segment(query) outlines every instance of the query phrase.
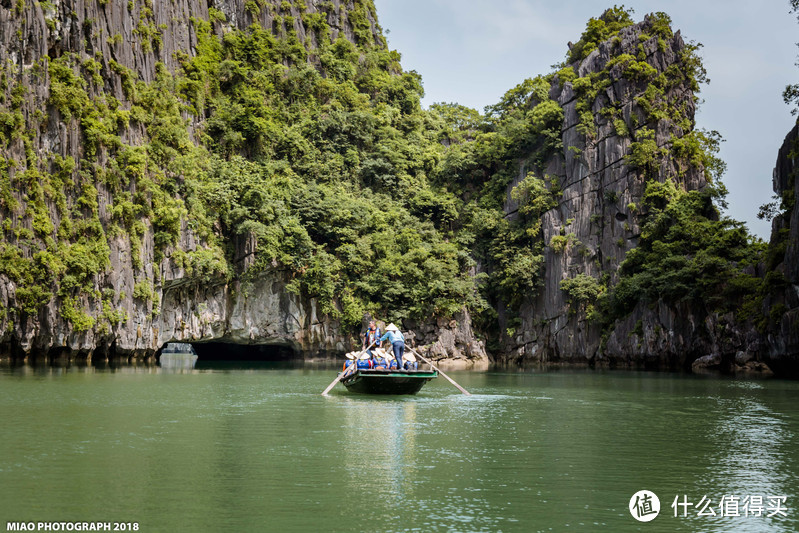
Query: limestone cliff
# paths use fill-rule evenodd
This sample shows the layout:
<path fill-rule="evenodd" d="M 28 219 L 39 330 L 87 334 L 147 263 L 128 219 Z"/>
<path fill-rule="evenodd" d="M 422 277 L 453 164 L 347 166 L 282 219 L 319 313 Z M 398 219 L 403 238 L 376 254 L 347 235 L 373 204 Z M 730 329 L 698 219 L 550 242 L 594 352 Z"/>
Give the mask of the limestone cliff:
<path fill-rule="evenodd" d="M 217 341 L 284 345 L 305 356 L 349 351 L 354 330 L 321 310 L 317 299 L 286 287 L 295 275 L 272 259 L 272 267 L 251 271 L 260 244 L 255 233 L 233 234 L 218 222 L 196 223 L 204 214 L 183 195 L 189 159 L 197 160 L 209 131 L 201 84 L 188 72 L 199 50 L 253 27 L 273 32 L 275 39 L 263 48 L 287 60 L 268 59 L 279 69 L 305 59 L 316 68 L 326 59 L 313 54 L 322 39 L 331 47 L 342 38 L 363 48 L 386 48 L 371 2 L 352 0 L 166 2 L 113 0 L 109 1 L 0 2 L 0 57 L 3 61 L 0 107 L 0 206 L 4 235 L 0 256 L 0 352 L 18 357 L 149 357 L 168 341 Z M 486 360 L 485 350 L 472 334 L 468 312 L 463 310 L 451 321 L 413 322 L 411 333 L 438 355 Z M 337 44 L 336 56 L 327 57 L 346 73 L 358 66 L 358 53 Z M 173 93 L 185 96 L 181 99 L 158 99 Z M 171 76 L 183 71 L 179 88 Z M 168 105 L 172 114 L 158 115 Z"/>
<path fill-rule="evenodd" d="M 795 209 L 795 129 L 781 152 L 773 182 L 786 210 L 775 220 L 770 255 L 763 263 L 749 262 L 746 230 L 722 219 L 712 201 L 721 165 L 712 155 L 715 135 L 696 129 L 694 117 L 703 69 L 695 47 L 672 30 L 666 14 L 653 14 L 636 24 L 622 7 L 591 20 L 558 72 L 524 81 L 484 115 L 453 104 L 420 108 L 421 82 L 417 74 L 401 70 L 398 53 L 388 50 L 370 0 L 339 0 L 16 2 L 0 3 L 0 356 L 149 358 L 169 341 L 218 342 L 282 347 L 303 358 L 341 353 L 360 343 L 354 336 L 371 312 L 398 323 L 427 354 L 467 367 L 489 361 L 482 336 L 492 342 L 496 362 L 557 362 L 665 367 L 781 365 L 797 355 L 798 222 Z M 703 263 L 690 263 L 706 251 L 653 240 L 653 223 L 682 197 L 689 222 L 677 239 L 690 240 L 706 227 L 719 237 Z M 631 278 L 624 261 L 652 251 L 663 248 L 676 277 L 651 253 L 644 267 L 655 267 L 659 285 L 642 298 L 634 293 L 618 306 L 599 304 Z M 759 305 L 767 312 L 765 322 L 752 310 Z M 772 289 L 765 298 L 760 279 Z"/>
<path fill-rule="evenodd" d="M 799 195 L 799 182 L 796 178 L 799 170 L 799 126 L 795 126 L 787 135 L 779 151 L 773 175 L 773 190 L 781 199 L 783 211 L 773 219 L 770 243 L 768 286 L 771 291 L 765 302 L 764 311 L 768 316 L 768 321 L 764 328 L 767 333 L 764 343 L 764 360 L 777 371 L 794 375 L 799 374 L 799 211 L 795 207 L 795 200 Z"/>
<path fill-rule="evenodd" d="M 602 330 L 602 317 L 589 317 L 578 301 L 570 300 L 562 282 L 579 277 L 612 288 L 618 280 L 619 265 L 640 240 L 642 220 L 647 214 L 644 199 L 647 183 L 670 181 L 685 192 L 706 188 L 708 169 L 684 157 L 679 146 L 694 134 L 695 82 L 683 74 L 689 71 L 687 47 L 679 32 L 658 32 L 656 16 L 647 16 L 643 22 L 623 28 L 617 36 L 600 43 L 589 55 L 566 66 L 552 82 L 550 96 L 563 107 L 562 149 L 533 171 L 557 177 L 562 194 L 556 207 L 543 215 L 545 274 L 543 289 L 521 307 L 521 326 L 504 339 L 509 360 L 594 364 L 649 365 L 655 367 L 688 368 L 695 359 L 710 354 L 723 354 L 728 360 L 740 352 L 753 357 L 758 343 L 747 326 L 738 325 L 732 316 L 721 316 L 701 307 L 660 302 L 637 305 L 631 313 Z M 518 178 L 509 189 L 509 193 L 532 167 L 523 160 Z M 510 194 L 505 209 L 512 216 L 515 208 Z M 645 163 L 639 156 L 646 151 Z"/>

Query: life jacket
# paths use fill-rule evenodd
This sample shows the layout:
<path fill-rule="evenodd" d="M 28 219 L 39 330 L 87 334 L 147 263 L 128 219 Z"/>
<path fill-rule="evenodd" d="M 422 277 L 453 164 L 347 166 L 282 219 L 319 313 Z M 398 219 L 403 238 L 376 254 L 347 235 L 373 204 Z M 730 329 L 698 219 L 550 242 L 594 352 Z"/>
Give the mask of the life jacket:
<path fill-rule="evenodd" d="M 350 360 L 346 360 L 344 363 L 343 367 L 343 371 L 345 371 L 353 365 L 354 361 Z"/>
<path fill-rule="evenodd" d="M 376 327 L 375 331 L 368 329 L 364 335 L 366 346 L 370 346 L 372 344 L 379 345 L 381 335 L 380 328 Z"/>
<path fill-rule="evenodd" d="M 371 360 L 369 359 L 359 359 L 357 363 L 357 368 L 360 369 L 368 369 L 372 368 L 373 364 Z"/>
<path fill-rule="evenodd" d="M 374 361 L 374 367 L 377 368 L 388 368 L 388 366 L 386 360 L 382 358 L 377 359 L 377 357 Z"/>

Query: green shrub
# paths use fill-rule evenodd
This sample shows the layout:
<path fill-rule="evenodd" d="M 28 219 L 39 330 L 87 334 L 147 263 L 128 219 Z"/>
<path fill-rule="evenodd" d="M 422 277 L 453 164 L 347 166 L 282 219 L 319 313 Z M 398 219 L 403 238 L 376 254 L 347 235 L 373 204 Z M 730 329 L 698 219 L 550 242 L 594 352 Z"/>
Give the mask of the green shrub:
<path fill-rule="evenodd" d="M 574 233 L 570 233 L 566 235 L 556 235 L 551 238 L 549 245 L 556 253 L 560 253 L 564 251 L 569 245 L 573 243 L 577 244 L 580 242 L 576 240 L 576 236 Z"/>
<path fill-rule="evenodd" d="M 89 330 L 95 325 L 95 319 L 86 312 L 74 298 L 70 297 L 63 297 L 60 308 L 61 315 L 67 322 L 71 324 L 75 332 L 84 332 Z"/>
<path fill-rule="evenodd" d="M 581 60 L 588 56 L 601 42 L 611 38 L 620 30 L 634 23 L 630 15 L 631 10 L 625 10 L 624 7 L 614 7 L 607 10 L 598 18 L 591 18 L 587 24 L 586 28 L 579 41 L 572 46 L 567 57 L 567 62 L 570 63 Z"/>
<path fill-rule="evenodd" d="M 573 277 L 561 281 L 560 288 L 566 293 L 568 303 L 572 311 L 583 310 L 589 312 L 593 309 L 593 304 L 597 299 L 606 289 L 597 279 L 583 273 L 580 273 Z"/>
<path fill-rule="evenodd" d="M 154 298 L 154 294 L 153 288 L 149 281 L 142 280 L 135 283 L 133 293 L 133 298 L 141 300 L 147 302 L 151 302 Z"/>

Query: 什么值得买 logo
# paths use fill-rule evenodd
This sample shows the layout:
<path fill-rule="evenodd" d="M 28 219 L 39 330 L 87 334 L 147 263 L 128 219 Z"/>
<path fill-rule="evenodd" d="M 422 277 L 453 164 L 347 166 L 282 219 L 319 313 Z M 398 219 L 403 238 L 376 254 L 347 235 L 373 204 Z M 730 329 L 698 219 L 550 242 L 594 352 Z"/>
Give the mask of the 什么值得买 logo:
<path fill-rule="evenodd" d="M 629 509 L 632 517 L 641 522 L 648 522 L 654 519 L 658 516 L 660 509 L 660 503 L 659 499 L 655 493 L 647 490 L 640 490 L 631 497 L 629 504 Z"/>

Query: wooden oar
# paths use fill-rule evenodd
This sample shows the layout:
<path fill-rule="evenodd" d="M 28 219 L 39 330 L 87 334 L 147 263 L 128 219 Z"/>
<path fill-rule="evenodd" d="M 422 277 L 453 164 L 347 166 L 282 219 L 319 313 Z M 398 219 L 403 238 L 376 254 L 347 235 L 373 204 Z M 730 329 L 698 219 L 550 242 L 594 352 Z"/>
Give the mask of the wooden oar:
<path fill-rule="evenodd" d="M 408 350 L 421 359 L 431 365 L 431 367 L 437 371 L 457 388 L 465 395 L 470 396 L 471 394 L 466 390 L 458 384 L 429 360 L 422 356 L 417 352 L 411 348 L 407 347 Z"/>
<path fill-rule="evenodd" d="M 330 390 L 341 380 L 344 376 L 350 374 L 345 371 L 341 371 L 336 378 L 324 391 L 321 395 L 327 395 Z M 375 345 L 373 341 L 366 349 L 359 353 L 357 357 L 354 360 L 354 365 L 357 365 L 357 362 L 361 355 L 367 351 Z"/>

